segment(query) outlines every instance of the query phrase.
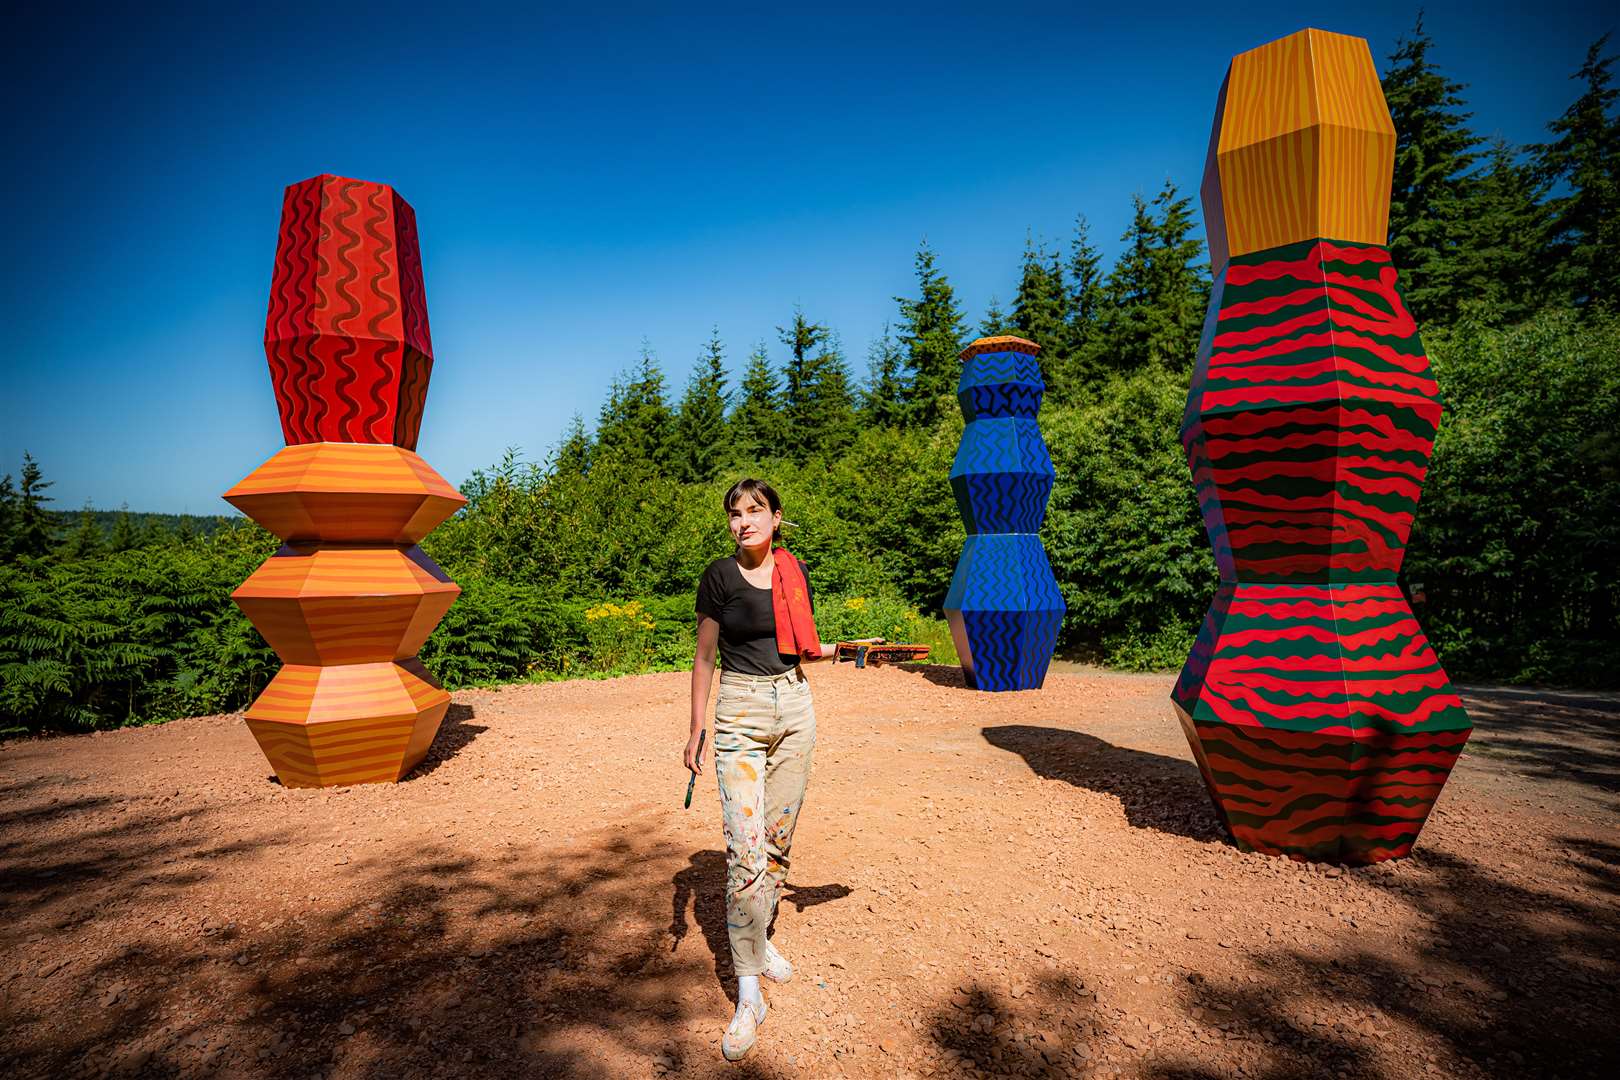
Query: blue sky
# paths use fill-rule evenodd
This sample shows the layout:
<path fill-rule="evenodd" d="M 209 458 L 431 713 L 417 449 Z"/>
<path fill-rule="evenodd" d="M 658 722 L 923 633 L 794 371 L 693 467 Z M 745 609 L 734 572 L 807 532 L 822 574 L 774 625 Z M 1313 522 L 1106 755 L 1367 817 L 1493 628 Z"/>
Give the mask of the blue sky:
<path fill-rule="evenodd" d="M 1368 37 L 1379 67 L 1415 16 L 1415 4 L 1163 3 L 1087 15 L 1079 4 L 813 6 L 770 16 L 742 7 L 699 15 L 652 7 L 527 11 L 480 5 L 276 7 L 259 14 L 198 8 L 37 16 L 7 29 L 8 147 L 0 311 L 9 335 L 0 390 L 0 472 L 17 473 L 25 448 L 42 463 L 58 508 L 96 507 L 195 513 L 230 512 L 218 495 L 282 445 L 261 345 L 282 188 L 321 171 L 392 183 L 417 209 L 436 362 L 419 451 L 455 484 L 514 445 L 536 458 L 554 444 L 574 411 L 593 418 L 611 379 L 650 345 L 678 393 L 700 345 L 717 324 L 735 371 L 760 339 L 782 354 L 775 332 L 796 306 L 839 331 L 856 371 L 912 280 L 912 254 L 925 236 L 975 322 L 993 293 L 1010 300 L 1026 231 L 1066 245 L 1080 211 L 1111 259 L 1135 192 L 1151 196 L 1167 178 L 1196 191 L 1216 92 L 1230 55 L 1309 25 Z M 1425 17 L 1438 65 L 1466 84 L 1476 129 L 1518 143 L 1536 141 L 1579 91 L 1569 79 L 1591 41 L 1618 21 L 1604 4 L 1431 4 Z"/>

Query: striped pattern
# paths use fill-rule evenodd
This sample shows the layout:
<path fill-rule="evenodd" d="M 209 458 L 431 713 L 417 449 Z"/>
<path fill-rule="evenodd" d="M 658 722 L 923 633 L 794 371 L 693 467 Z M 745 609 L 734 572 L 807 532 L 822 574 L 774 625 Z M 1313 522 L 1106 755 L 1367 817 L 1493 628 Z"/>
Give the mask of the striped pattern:
<path fill-rule="evenodd" d="M 1470 732 L 1469 720 L 1396 581 L 1441 415 L 1438 391 L 1384 242 L 1393 133 L 1364 41 L 1308 31 L 1235 58 L 1220 99 L 1204 192 L 1216 278 L 1180 435 L 1223 582 L 1171 698 L 1218 810 L 1235 841 L 1246 850 L 1363 864 L 1408 853 Z"/>
<path fill-rule="evenodd" d="M 324 175 L 290 186 L 286 191 L 266 325 L 265 346 L 286 442 L 292 444 L 322 441 L 396 444 L 411 450 L 416 444 L 433 360 L 413 210 L 389 186 Z"/>
<path fill-rule="evenodd" d="M 322 541 L 414 545 L 467 501 L 416 453 L 388 444 L 365 444 L 316 442 L 287 446 L 223 495 L 225 499 L 285 542 Z"/>
<path fill-rule="evenodd" d="M 248 726 L 284 787 L 312 787 L 398 781 L 426 755 L 451 700 L 418 662 L 319 667 L 292 665 L 283 668 L 245 714 Z"/>
<path fill-rule="evenodd" d="M 1213 269 L 1218 272 L 1229 258 L 1329 235 L 1362 243 L 1385 243 L 1395 145 L 1395 131 L 1365 40 L 1312 28 L 1234 57 L 1220 96 L 1203 185 Z"/>
<path fill-rule="evenodd" d="M 285 663 L 300 665 L 335 665 L 375 663 L 413 657 L 461 591 L 419 548 L 287 547 L 270 558 L 233 593 L 233 599 Z"/>
<path fill-rule="evenodd" d="M 1066 610 L 1039 535 L 1055 474 L 1036 417 L 1044 390 L 1033 343 L 1006 336 L 979 339 L 962 352 L 964 366 L 957 393 L 967 421 L 949 479 L 968 534 L 944 606 L 968 686 L 989 692 L 1041 687 Z"/>
<path fill-rule="evenodd" d="M 1314 241 L 1233 259 L 1212 302 L 1218 309 L 1200 352 L 1181 432 L 1205 521 L 1224 580 L 1351 581 L 1393 580 L 1408 536 L 1439 420 L 1438 393 L 1414 323 L 1401 298 L 1387 251 L 1378 247 Z"/>

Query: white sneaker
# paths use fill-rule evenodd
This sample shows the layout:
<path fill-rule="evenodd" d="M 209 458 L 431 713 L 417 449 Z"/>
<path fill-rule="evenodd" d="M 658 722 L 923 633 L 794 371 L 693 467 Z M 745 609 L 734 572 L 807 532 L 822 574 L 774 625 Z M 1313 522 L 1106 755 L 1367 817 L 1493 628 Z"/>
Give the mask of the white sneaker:
<path fill-rule="evenodd" d="M 793 966 L 776 949 L 772 942 L 767 941 L 765 954 L 766 965 L 760 974 L 765 978 L 780 984 L 784 984 L 790 981 L 793 975 Z"/>
<path fill-rule="evenodd" d="M 762 998 L 757 1015 L 754 1004 L 746 1001 L 741 1002 L 733 1019 L 722 1038 L 722 1054 L 728 1061 L 739 1061 L 756 1045 L 758 1028 L 768 1012 L 768 1006 L 764 1004 Z"/>

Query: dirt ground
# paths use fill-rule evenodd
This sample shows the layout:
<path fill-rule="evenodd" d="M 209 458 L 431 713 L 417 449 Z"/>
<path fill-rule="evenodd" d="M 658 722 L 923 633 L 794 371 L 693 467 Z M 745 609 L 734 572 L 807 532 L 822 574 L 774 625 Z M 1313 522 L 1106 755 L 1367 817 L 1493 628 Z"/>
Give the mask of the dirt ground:
<path fill-rule="evenodd" d="M 691 811 L 682 811 L 685 673 L 459 693 L 428 761 L 402 784 L 319 791 L 281 789 L 238 716 L 217 716 L 97 736 L 14 742 L 0 748 L 0 1072 L 7 1077 L 838 1077 L 1614 1077 L 1620 1064 L 1620 703 L 1605 697 L 1479 689 L 1464 695 L 1478 728 L 1411 858 L 1366 869 L 1317 868 L 1237 851 L 1223 839 L 1168 703 L 1169 677 L 1053 673 L 1042 691 L 987 696 L 963 690 L 954 668 L 855 670 L 849 665 L 812 671 L 821 738 L 775 940 L 798 969 L 793 983 L 766 989 L 772 1007 L 755 1052 L 740 1066 L 723 1062 L 718 1047 L 733 993 L 723 917 L 724 860 L 714 779 L 706 773 Z"/>

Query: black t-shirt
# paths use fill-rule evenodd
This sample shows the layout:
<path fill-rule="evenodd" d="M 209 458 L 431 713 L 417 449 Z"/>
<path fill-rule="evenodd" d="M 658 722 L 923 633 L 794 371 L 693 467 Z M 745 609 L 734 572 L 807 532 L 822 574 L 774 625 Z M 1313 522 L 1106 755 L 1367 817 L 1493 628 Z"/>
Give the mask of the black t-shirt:
<path fill-rule="evenodd" d="M 696 594 L 696 611 L 717 621 L 720 628 L 718 647 L 721 666 L 726 670 L 755 675 L 779 675 L 794 669 L 799 658 L 777 652 L 772 588 L 757 588 L 745 579 L 734 557 L 728 556 L 713 561 L 701 577 Z M 801 563 L 812 607 L 815 600 L 808 569 Z"/>

